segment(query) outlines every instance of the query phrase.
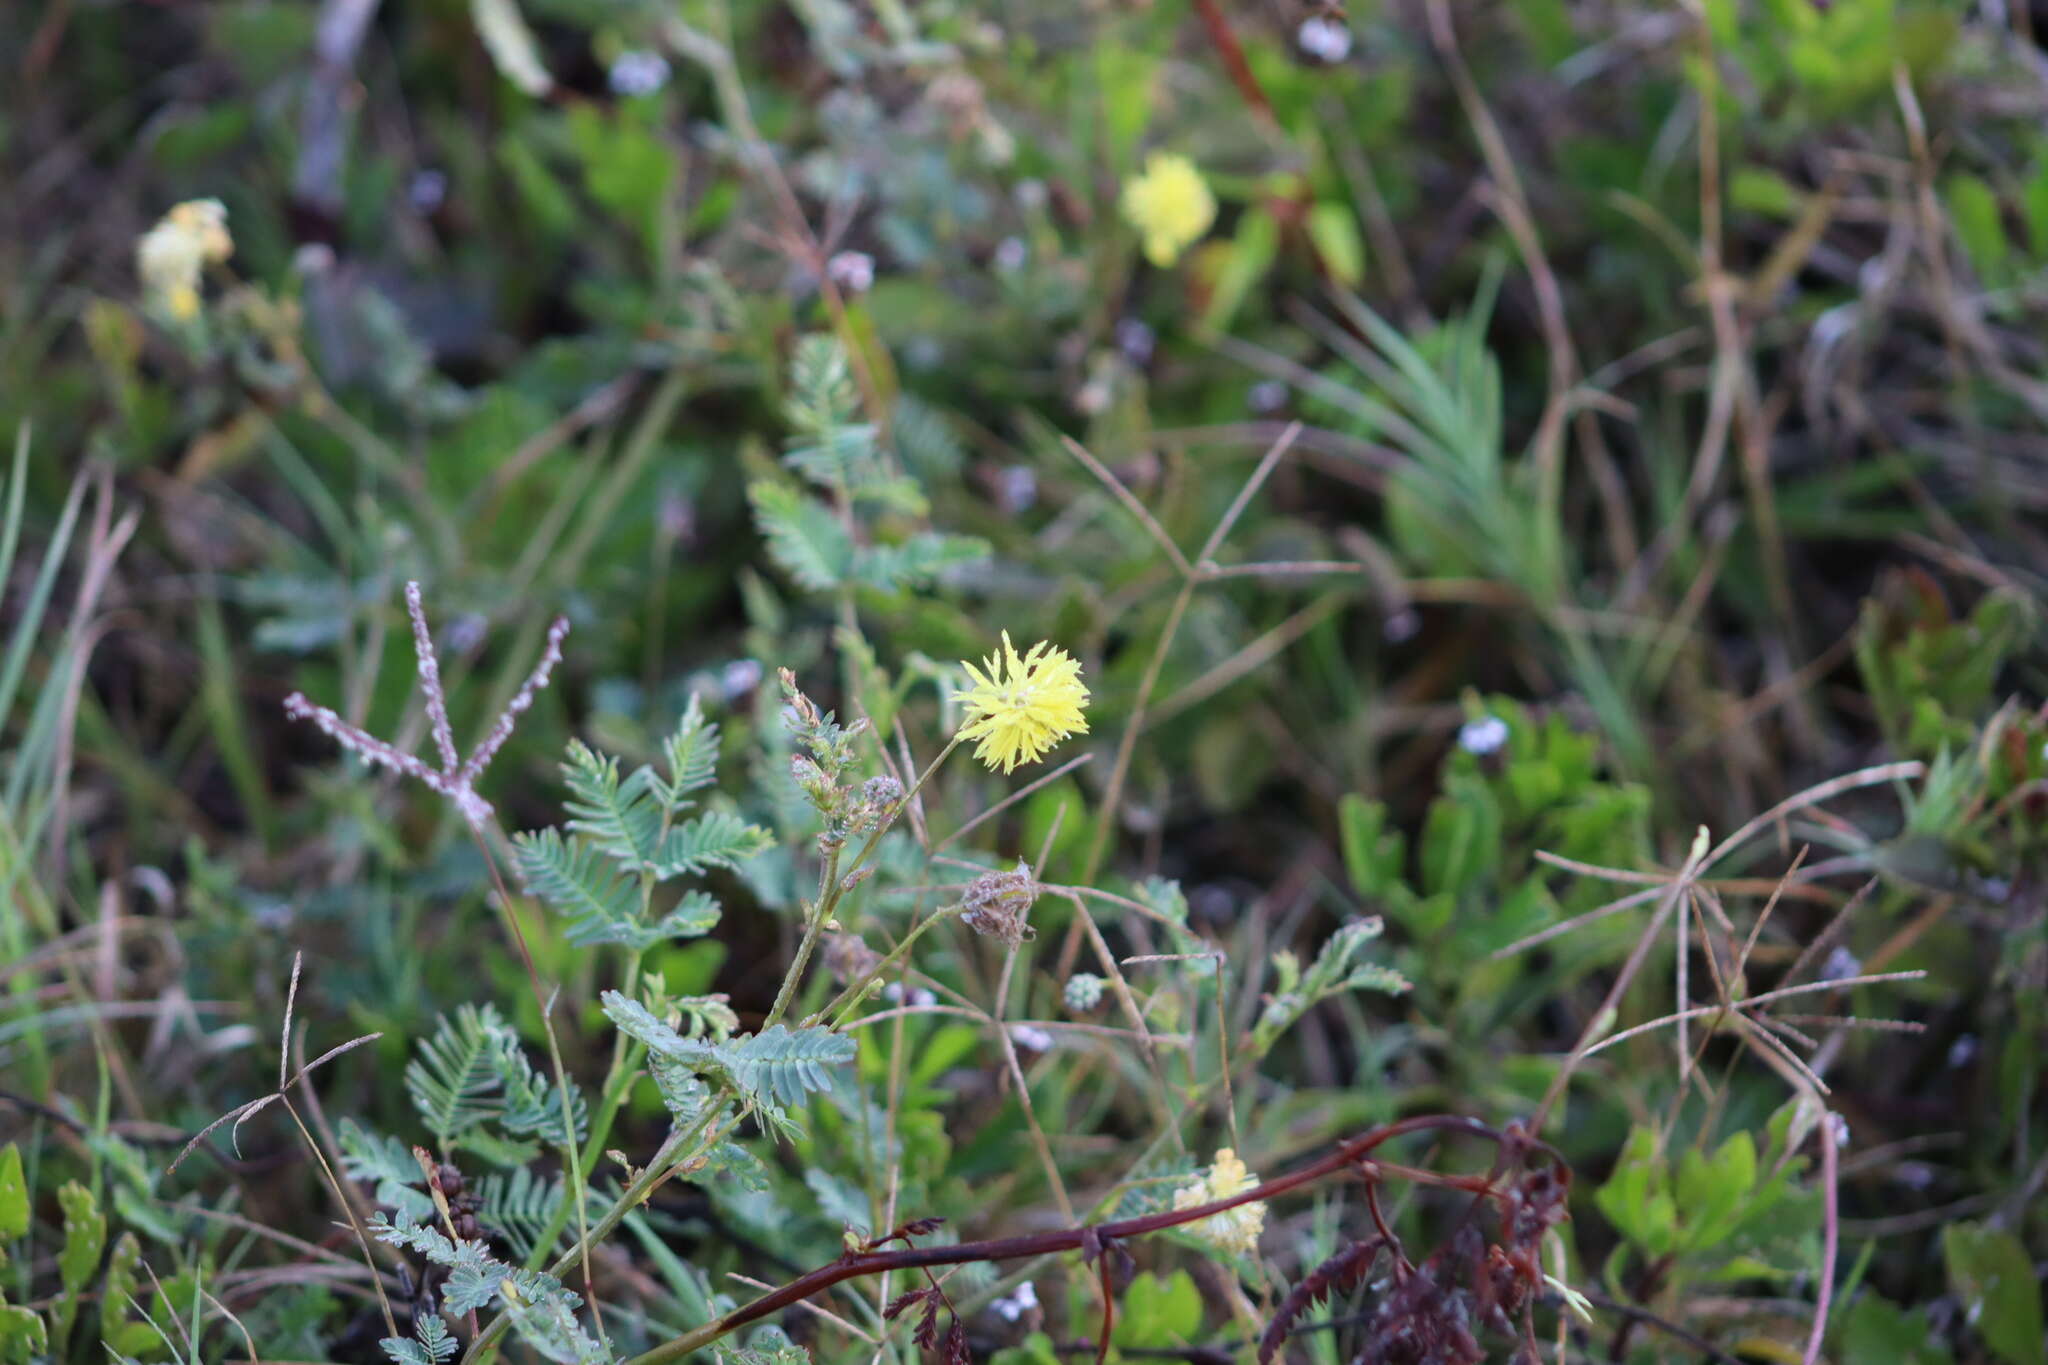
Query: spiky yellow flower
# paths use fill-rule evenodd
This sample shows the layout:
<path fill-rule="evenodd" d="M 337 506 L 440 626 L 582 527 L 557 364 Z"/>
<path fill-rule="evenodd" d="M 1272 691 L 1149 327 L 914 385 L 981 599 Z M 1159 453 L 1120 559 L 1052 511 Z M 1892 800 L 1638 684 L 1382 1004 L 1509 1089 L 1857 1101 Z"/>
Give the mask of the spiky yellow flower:
<path fill-rule="evenodd" d="M 1004 631 L 1001 652 L 986 659 L 980 669 L 965 660 L 962 665 L 973 685 L 957 694 L 966 711 L 958 738 L 977 742 L 975 756 L 992 769 L 1000 765 L 1006 775 L 1022 762 L 1035 762 L 1069 735 L 1088 733 L 1083 713 L 1090 693 L 1080 679 L 1080 664 L 1061 649 L 1042 641 L 1020 657 Z"/>
<path fill-rule="evenodd" d="M 226 225 L 226 209 L 218 199 L 185 201 L 175 206 L 137 242 L 137 270 L 148 296 L 182 321 L 196 316 L 200 307 L 199 285 L 204 265 L 223 262 L 233 253 L 233 242 Z"/>
<path fill-rule="evenodd" d="M 1183 1230 L 1227 1253 L 1253 1255 L 1263 1228 L 1266 1207 L 1263 1201 L 1251 1201 L 1186 1226 Z M 1209 1172 L 1174 1193 L 1173 1207 L 1179 1211 L 1241 1194 L 1259 1183 L 1231 1148 L 1220 1149 Z"/>
<path fill-rule="evenodd" d="M 1143 174 L 1127 182 L 1120 201 L 1124 217 L 1141 233 L 1146 256 L 1156 267 L 1170 267 L 1187 247 L 1206 234 L 1217 212 L 1214 197 L 1194 164 L 1182 155 L 1154 152 L 1147 160 Z"/>

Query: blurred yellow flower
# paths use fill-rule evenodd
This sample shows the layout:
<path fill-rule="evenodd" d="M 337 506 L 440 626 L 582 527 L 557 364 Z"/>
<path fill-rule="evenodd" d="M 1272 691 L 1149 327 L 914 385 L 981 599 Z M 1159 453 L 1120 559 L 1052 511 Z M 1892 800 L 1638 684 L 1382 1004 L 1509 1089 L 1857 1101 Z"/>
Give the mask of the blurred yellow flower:
<path fill-rule="evenodd" d="M 1228 1253 L 1254 1255 L 1263 1227 L 1266 1207 L 1263 1201 L 1251 1201 L 1184 1227 L 1184 1231 Z M 1175 1193 L 1173 1207 L 1179 1211 L 1241 1194 L 1259 1183 L 1231 1148 L 1220 1149 L 1207 1177 L 1199 1177 Z"/>
<path fill-rule="evenodd" d="M 218 199 L 185 201 L 175 206 L 137 242 L 137 268 L 146 296 L 181 321 L 197 315 L 200 305 L 199 285 L 204 265 L 223 262 L 233 253 L 233 243 L 226 226 L 226 209 Z"/>
<path fill-rule="evenodd" d="M 1036 761 L 1068 735 L 1088 733 L 1082 712 L 1089 700 L 1089 691 L 1081 681 L 1079 663 L 1062 650 L 1042 641 L 1021 657 L 1003 631 L 1001 652 L 986 659 L 981 669 L 964 660 L 962 666 L 974 685 L 957 694 L 967 713 L 957 738 L 977 742 L 976 757 L 992 769 L 1000 765 L 1007 775 L 1020 763 Z"/>
<path fill-rule="evenodd" d="M 1186 156 L 1154 152 L 1147 160 L 1143 174 L 1125 183 L 1121 203 L 1124 217 L 1141 233 L 1146 256 L 1155 266 L 1168 267 L 1212 225 L 1216 211 L 1215 199 L 1194 164 Z"/>

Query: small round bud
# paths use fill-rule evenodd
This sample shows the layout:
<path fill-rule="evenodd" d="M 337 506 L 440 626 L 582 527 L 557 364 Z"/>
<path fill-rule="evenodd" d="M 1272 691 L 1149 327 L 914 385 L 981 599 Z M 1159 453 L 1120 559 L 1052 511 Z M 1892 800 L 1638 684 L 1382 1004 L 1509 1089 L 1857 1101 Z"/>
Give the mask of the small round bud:
<path fill-rule="evenodd" d="M 1104 979 L 1094 974 L 1078 972 L 1068 978 L 1063 991 L 1064 1000 L 1069 1010 L 1078 1013 L 1093 1010 L 1101 1001 L 1105 986 Z"/>

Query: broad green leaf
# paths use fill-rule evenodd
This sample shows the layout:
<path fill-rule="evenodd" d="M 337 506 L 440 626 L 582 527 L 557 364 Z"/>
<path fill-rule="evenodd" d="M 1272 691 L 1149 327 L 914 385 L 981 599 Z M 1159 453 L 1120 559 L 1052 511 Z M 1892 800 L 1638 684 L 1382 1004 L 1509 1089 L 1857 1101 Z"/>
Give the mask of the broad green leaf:
<path fill-rule="evenodd" d="M 59 1189 L 58 1197 L 64 1216 L 64 1240 L 58 1259 L 61 1284 L 68 1293 L 75 1294 L 83 1290 L 97 1270 L 106 1238 L 106 1220 L 91 1189 L 73 1180 Z"/>
<path fill-rule="evenodd" d="M 0 1305 L 0 1365 L 24 1365 L 43 1356 L 48 1348 L 47 1330 L 41 1315 L 25 1307 Z"/>
<path fill-rule="evenodd" d="M 1383 802 L 1369 801 L 1356 794 L 1346 794 L 1339 803 L 1340 833 L 1345 864 L 1353 888 L 1360 896 L 1375 897 L 1383 895 L 1402 881 L 1406 839 L 1400 832 L 1385 830 L 1387 810 Z"/>
<path fill-rule="evenodd" d="M 1866 1292 L 1855 1301 L 1842 1316 L 1839 1337 L 1839 1358 L 1855 1365 L 1951 1365 L 1953 1354 L 1934 1332 L 1924 1309 L 1908 1312 L 1873 1292 Z"/>
<path fill-rule="evenodd" d="M 1750 165 L 1737 168 L 1729 177 L 1727 193 L 1730 206 L 1738 211 L 1785 219 L 1796 217 L 1802 196 L 1792 184 L 1776 171 L 1760 166 Z"/>
<path fill-rule="evenodd" d="M 1364 279 L 1365 253 L 1355 213 L 1347 206 L 1339 203 L 1317 203 L 1310 209 L 1307 219 L 1308 235 L 1333 279 L 1347 287 L 1355 287 Z"/>
<path fill-rule="evenodd" d="M 17 1144 L 10 1142 L 0 1150 L 0 1242 L 15 1240 L 25 1235 L 30 1225 L 30 1208 L 21 1155 Z"/>
<path fill-rule="evenodd" d="M 1732 1134 L 1710 1160 L 1694 1149 L 1688 1149 L 1680 1159 L 1674 1186 L 1677 1206 L 1683 1219 L 1687 1250 L 1706 1250 L 1730 1236 L 1746 1211 L 1756 1174 L 1756 1157 L 1753 1138 L 1745 1131 Z"/>
<path fill-rule="evenodd" d="M 2043 157 L 2022 189 L 2022 206 L 2032 264 L 2037 266 L 2048 262 L 2048 157 Z"/>
<path fill-rule="evenodd" d="M 1114 163 L 1127 166 L 1135 159 L 1135 148 L 1150 118 L 1158 56 L 1140 46 L 1108 42 L 1095 44 L 1096 79 L 1094 89 L 1099 92 L 1106 123 L 1106 146 Z"/>
<path fill-rule="evenodd" d="M 117 1240 L 109 1259 L 101 1290 L 100 1317 L 102 1339 L 110 1342 L 125 1329 L 134 1338 L 148 1343 L 157 1340 L 156 1330 L 145 1323 L 129 1323 L 141 1259 L 140 1245 L 135 1232 L 125 1231 Z"/>
<path fill-rule="evenodd" d="M 1498 802 L 1484 781 L 1473 776 L 1453 774 L 1448 781 L 1446 794 L 1432 803 L 1426 818 L 1420 854 L 1422 886 L 1425 893 L 1446 893 L 1456 897 L 1474 889 L 1497 864 L 1501 842 L 1502 819 Z"/>
<path fill-rule="evenodd" d="M 1112 1339 L 1118 1347 L 1136 1350 L 1159 1350 L 1185 1345 L 1200 1331 L 1203 1315 L 1202 1296 L 1188 1271 L 1180 1270 L 1167 1279 L 1149 1271 L 1136 1277 L 1126 1291 Z"/>
<path fill-rule="evenodd" d="M 2009 246 L 1996 194 L 1982 178 L 1966 173 L 1958 173 L 1948 178 L 1943 188 L 1943 196 L 1957 235 L 1976 270 L 1988 280 L 1996 276 L 2006 262 Z"/>
<path fill-rule="evenodd" d="M 654 238 L 661 205 L 671 196 L 678 171 L 677 157 L 655 128 L 623 108 L 601 113 L 595 104 L 579 103 L 571 107 L 568 118 L 571 134 L 583 163 L 584 180 L 592 198 L 615 219 L 631 226 L 650 241 Z"/>
<path fill-rule="evenodd" d="M 2033 1272 L 2032 1258 L 2017 1237 L 2008 1231 L 1966 1221 L 1944 1229 L 1942 1242 L 1951 1290 L 1960 1301 L 1965 1318 L 1995 1355 L 2009 1365 L 2037 1365 L 2042 1358 L 2044 1327 L 2040 1285 Z"/>
<path fill-rule="evenodd" d="M 1251 289 L 1270 270 L 1277 255 L 1279 243 L 1279 225 L 1263 207 L 1256 207 L 1244 215 L 1233 241 L 1222 250 L 1222 264 L 1214 279 L 1208 305 L 1201 319 L 1203 328 L 1225 330 Z"/>

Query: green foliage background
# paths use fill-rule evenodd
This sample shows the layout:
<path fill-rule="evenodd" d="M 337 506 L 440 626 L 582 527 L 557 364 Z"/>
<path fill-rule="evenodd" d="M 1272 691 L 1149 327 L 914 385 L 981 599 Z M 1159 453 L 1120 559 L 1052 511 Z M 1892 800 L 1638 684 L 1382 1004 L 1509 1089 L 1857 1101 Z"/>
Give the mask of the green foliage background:
<path fill-rule="evenodd" d="M 1945 0 L 1419 3 L 569 0 L 159 4 L 30 0 L 0 26 L 0 348 L 0 1360 L 470 1360 L 478 1310 L 518 1319 L 508 1352 L 623 1360 L 811 1266 L 915 1216 L 962 1240 L 1160 1208 L 1227 1145 L 1268 1176 L 1366 1126 L 1425 1111 L 1541 1120 L 1578 1177 L 1539 1324 L 1545 1359 L 2038 1362 L 2048 1227 L 2048 730 L 2040 624 L 2048 525 L 2048 11 Z M 1336 1187 L 1274 1207 L 1258 1257 L 1230 1262 L 1190 1233 L 1138 1247 L 1112 1352 L 1249 1351 L 1284 1290 L 1358 1232 L 1359 1198 Z M 896 825 L 870 778 L 911 784 L 958 724 L 956 660 L 986 657 L 1002 632 L 1073 652 L 1093 692 L 1088 734 L 1006 780 L 955 754 Z M 400 588 L 422 583 L 458 739 L 470 745 L 516 692 L 557 613 L 573 624 L 562 664 L 482 783 L 492 832 L 284 715 L 294 690 L 414 752 L 430 747 Z M 1085 1359 L 1102 1305 L 1079 1264 L 966 1266 L 947 1284 L 975 1358 Z M 718 1349 L 748 1359 L 912 1359 L 920 1350 L 868 1286 Z M 1220 203 L 1214 227 L 1170 269 L 1144 262 L 1120 189 L 1155 151 L 1190 157 Z M 235 244 L 184 318 L 137 279 L 136 243 L 175 203 L 218 198 Z M 386 1235 L 384 1274 L 461 1306 L 392 1342 L 316 1149 Z M 703 1147 L 611 1236 L 595 1282 L 541 1274 L 683 1132 Z M 1016 953 L 955 921 L 965 883 L 1024 861 L 1043 888 Z M 290 1065 L 376 1033 L 170 1172 L 190 1136 L 274 1090 L 289 999 Z M 1328 1305 L 1288 1349 L 1323 1363 L 1368 1351 L 1370 1293 Z M 414 1143 L 463 1177 L 483 1240 L 443 1237 Z M 1456 1203 L 1421 1190 L 1391 1216 L 1423 1248 L 1455 1223 Z M 780 668 L 834 717 L 785 724 Z M 1768 1028 L 1734 1002 L 1788 987 Z"/>

